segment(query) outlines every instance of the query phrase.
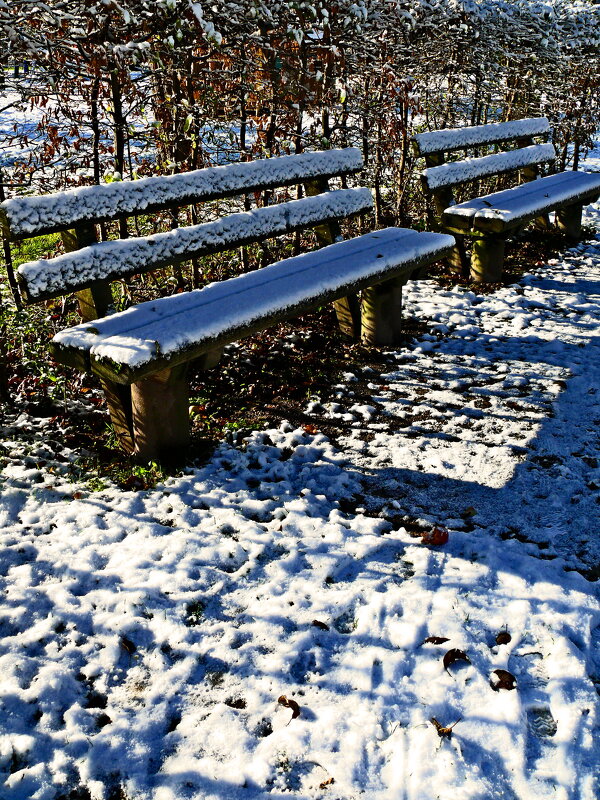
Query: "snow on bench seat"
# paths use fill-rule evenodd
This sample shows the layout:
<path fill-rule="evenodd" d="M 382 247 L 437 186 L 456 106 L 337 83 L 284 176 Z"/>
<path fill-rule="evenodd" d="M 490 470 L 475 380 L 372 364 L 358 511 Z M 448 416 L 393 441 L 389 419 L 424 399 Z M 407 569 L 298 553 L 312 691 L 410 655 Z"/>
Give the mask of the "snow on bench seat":
<path fill-rule="evenodd" d="M 293 201 L 230 215 L 213 222 L 180 228 L 146 237 L 101 242 L 51 259 L 44 259 L 20 265 L 18 272 L 19 279 L 29 303 L 83 289 L 96 281 L 122 278 L 207 254 L 234 248 L 241 245 L 367 211 L 373 207 L 372 195 L 368 188 L 331 191 Z"/>
<path fill-rule="evenodd" d="M 286 186 L 317 178 L 325 178 L 357 172 L 363 167 L 362 156 L 358 148 L 343 148 L 225 165 L 170 176 L 156 177 L 91 186 L 35 197 L 17 197 L 0 203 L 0 222 L 5 238 L 11 241 L 61 230 L 85 222 L 89 223 L 148 212 L 154 209 L 188 204 L 262 189 Z"/>
<path fill-rule="evenodd" d="M 447 226 L 495 232 L 501 232 L 518 226 L 524 222 L 554 209 L 577 202 L 592 202 L 600 193 L 600 174 L 569 171 L 541 178 L 506 190 L 470 200 L 446 209 L 441 217 Z"/>
<path fill-rule="evenodd" d="M 555 151 L 552 144 L 543 144 L 530 146 L 506 152 L 475 158 L 468 158 L 458 161 L 444 164 L 426 169 L 421 173 L 429 191 L 448 186 L 452 186 L 469 181 L 488 176 L 500 174 L 538 164 L 549 162 L 555 160 Z"/>
<path fill-rule="evenodd" d="M 514 139 L 545 135 L 551 130 L 547 118 L 531 118 L 499 123 L 493 123 L 456 129 L 447 129 L 423 133 L 414 137 L 415 148 L 418 155 L 426 155 L 439 152 L 445 152 Z"/>
<path fill-rule="evenodd" d="M 58 360 L 73 364 L 73 355 L 89 357 L 92 370 L 121 383 L 132 383 L 160 368 L 161 364 L 173 366 L 282 320 L 366 286 L 400 275 L 448 254 L 454 243 L 453 237 L 444 234 L 416 232 L 408 229 L 388 228 L 275 263 L 262 269 L 210 285 L 202 289 L 144 303 L 118 314 L 60 332 L 53 340 L 53 351 Z"/>

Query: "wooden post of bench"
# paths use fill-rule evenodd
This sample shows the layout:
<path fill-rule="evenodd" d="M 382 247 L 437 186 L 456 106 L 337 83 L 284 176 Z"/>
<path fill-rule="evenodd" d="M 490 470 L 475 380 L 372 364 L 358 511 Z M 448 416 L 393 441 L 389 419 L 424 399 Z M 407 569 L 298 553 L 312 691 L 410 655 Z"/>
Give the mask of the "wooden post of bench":
<path fill-rule="evenodd" d="M 522 176 L 526 182 L 530 182 L 536 180 L 540 174 L 540 167 L 537 163 L 524 168 L 520 171 Z M 534 220 L 534 226 L 536 230 L 546 231 L 551 228 L 549 214 L 545 213 Z M 533 136 L 519 138 L 515 140 L 517 147 L 521 148 L 533 145 L 535 141 Z"/>
<path fill-rule="evenodd" d="M 361 309 L 359 300 L 356 293 L 334 301 L 334 306 L 340 330 L 356 341 L 361 336 Z M 341 226 L 337 220 L 326 224 L 315 226 L 315 232 L 319 246 L 323 247 L 334 243 L 342 238 Z M 312 181 L 306 182 L 304 186 L 307 196 L 314 196 L 329 191 L 329 183 L 326 177 Z"/>
<path fill-rule="evenodd" d="M 556 210 L 556 224 L 559 230 L 566 234 L 569 239 L 576 241 L 581 237 L 582 213 L 583 208 L 582 204 L 574 204 Z"/>
<path fill-rule="evenodd" d="M 361 337 L 364 342 L 377 345 L 395 345 L 401 343 L 402 333 L 402 288 L 408 277 L 400 277 L 391 279 L 362 290 L 362 324 Z"/>
<path fill-rule="evenodd" d="M 475 238 L 472 243 L 471 266 L 471 280 L 478 282 L 495 282 L 500 280 L 503 270 L 505 247 L 505 238 L 502 236 L 491 236 L 489 235 L 484 238 Z"/>
<path fill-rule="evenodd" d="M 83 321 L 87 322 L 105 316 L 113 301 L 109 282 L 100 281 L 89 288 L 84 289 L 76 293 Z M 98 242 L 95 225 L 89 224 L 82 224 L 70 230 L 62 231 L 61 236 L 65 252 L 72 252 Z"/>
<path fill-rule="evenodd" d="M 444 210 L 455 203 L 454 193 L 452 187 L 444 187 L 432 192 L 432 196 L 436 217 L 430 229 L 450 233 L 440 221 Z M 445 261 L 451 269 L 457 270 L 461 276 L 466 277 L 469 272 L 469 262 L 463 237 L 455 231 L 451 231 L 457 244 Z M 445 161 L 443 152 L 424 155 L 427 168 L 443 165 Z"/>
<path fill-rule="evenodd" d="M 189 395 L 186 364 L 165 369 L 131 385 L 132 418 L 133 436 L 135 445 L 134 456 L 141 461 L 148 461 L 158 458 L 169 461 L 178 460 L 184 455 L 190 440 L 189 405 Z"/>
<path fill-rule="evenodd" d="M 115 432 L 121 445 L 126 452 L 131 453 L 134 447 L 131 423 L 131 393 L 129 387 L 114 383 L 102 378 L 100 382 L 104 393 Z M 86 322 L 105 317 L 113 302 L 110 283 L 103 281 L 98 281 L 88 288 L 81 290 L 76 293 L 82 318 Z M 95 225 L 84 223 L 70 230 L 61 231 L 61 236 L 65 252 L 72 252 L 98 242 Z"/>

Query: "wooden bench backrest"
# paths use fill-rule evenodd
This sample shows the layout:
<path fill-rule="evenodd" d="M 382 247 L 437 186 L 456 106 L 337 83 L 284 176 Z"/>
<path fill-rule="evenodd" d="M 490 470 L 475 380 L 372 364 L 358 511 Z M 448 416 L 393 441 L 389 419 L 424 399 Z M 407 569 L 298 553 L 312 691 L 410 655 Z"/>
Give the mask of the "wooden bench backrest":
<path fill-rule="evenodd" d="M 413 137 L 413 147 L 416 155 L 424 157 L 427 168 L 420 174 L 426 192 L 433 196 L 436 213 L 439 217 L 443 210 L 454 203 L 453 188 L 461 184 L 488 177 L 519 171 L 526 180 L 531 180 L 538 176 L 540 166 L 555 160 L 554 146 L 548 143 L 534 144 L 534 140 L 539 137 L 546 139 L 551 130 L 547 118 L 534 118 L 423 133 Z M 458 151 L 475 152 L 475 156 L 446 162 L 445 154 Z M 496 151 L 499 145 L 516 143 L 518 148 L 481 155 L 481 149 L 493 146 Z"/>
<path fill-rule="evenodd" d="M 104 315 L 111 302 L 109 282 L 115 280 L 301 229 L 315 227 L 320 246 L 331 243 L 340 235 L 339 219 L 370 210 L 373 200 L 368 189 L 345 189 L 329 192 L 329 178 L 357 173 L 363 166 L 361 153 L 356 147 L 214 167 L 183 174 L 87 187 L 44 196 L 15 198 L 0 204 L 0 223 L 6 243 L 55 232 L 61 232 L 67 254 L 53 259 L 27 263 L 19 269 L 19 288 L 25 303 L 31 303 L 77 291 L 84 320 Z M 182 207 L 186 205 L 297 184 L 304 184 L 306 197 L 300 200 L 256 209 L 249 213 L 237 214 L 212 222 L 145 237 L 98 243 L 96 223 Z"/>
<path fill-rule="evenodd" d="M 339 219 L 370 211 L 373 203 L 371 192 L 366 188 L 342 189 L 226 216 L 218 220 L 143 237 L 107 241 L 84 247 L 49 260 L 43 259 L 21 265 L 18 271 L 20 289 L 25 301 L 30 304 L 84 289 L 96 282 L 123 279 L 212 254 L 229 250 L 255 242 L 319 225 L 335 224 Z"/>
<path fill-rule="evenodd" d="M 182 207 L 188 205 L 268 189 L 299 184 L 317 180 L 325 183 L 330 177 L 346 175 L 360 171 L 363 165 L 361 152 L 356 148 L 302 154 L 213 167 L 170 176 L 148 178 L 87 187 L 35 197 L 17 197 L 0 203 L 0 224 L 4 238 L 10 242 L 126 217 Z"/>

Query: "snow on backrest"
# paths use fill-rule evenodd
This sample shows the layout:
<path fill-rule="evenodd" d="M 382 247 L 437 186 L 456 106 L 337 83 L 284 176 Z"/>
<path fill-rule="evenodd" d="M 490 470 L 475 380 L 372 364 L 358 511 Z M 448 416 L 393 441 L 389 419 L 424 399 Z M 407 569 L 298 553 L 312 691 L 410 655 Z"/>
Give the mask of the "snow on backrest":
<path fill-rule="evenodd" d="M 263 189 L 290 185 L 315 178 L 325 178 L 359 171 L 363 165 L 361 152 L 356 147 L 318 152 L 312 152 L 215 167 L 169 176 L 148 178 L 87 187 L 35 197 L 17 197 L 0 203 L 0 221 L 7 237 L 14 240 L 65 229 L 83 222 L 91 222 L 142 213 L 152 209 L 181 205 Z"/>
<path fill-rule="evenodd" d="M 551 130 L 547 118 L 530 118 L 501 123 L 492 123 L 478 126 L 441 130 L 420 134 L 414 137 L 415 148 L 418 155 L 423 155 L 460 149 L 514 139 L 547 134 Z"/>
<path fill-rule="evenodd" d="M 426 169 L 422 173 L 428 189 L 433 190 L 462 183 L 479 178 L 519 169 L 536 164 L 546 163 L 555 159 L 555 152 L 552 144 L 544 144 L 531 146 L 507 152 L 489 155 L 479 158 L 469 158 Z"/>
<path fill-rule="evenodd" d="M 373 204 L 371 191 L 367 188 L 330 191 L 314 196 L 226 216 L 216 221 L 188 227 L 182 227 L 152 236 L 102 242 L 50 259 L 43 259 L 21 265 L 18 270 L 19 281 L 24 288 L 28 303 L 86 288 L 96 281 L 114 279 L 144 272 L 206 254 L 230 249 L 244 243 L 255 241 L 370 210 Z"/>

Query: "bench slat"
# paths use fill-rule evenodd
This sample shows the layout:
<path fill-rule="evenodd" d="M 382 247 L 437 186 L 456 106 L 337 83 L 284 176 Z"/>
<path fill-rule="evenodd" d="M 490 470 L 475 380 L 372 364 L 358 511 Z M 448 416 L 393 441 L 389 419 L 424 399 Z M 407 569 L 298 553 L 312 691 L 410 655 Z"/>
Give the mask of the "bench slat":
<path fill-rule="evenodd" d="M 426 155 L 441 152 L 446 152 L 532 136 L 540 136 L 548 134 L 550 130 L 549 121 L 545 118 L 532 118 L 499 123 L 492 123 L 484 125 L 451 129 L 446 129 L 419 134 L 414 137 L 414 147 L 417 155 Z"/>
<path fill-rule="evenodd" d="M 407 229 L 389 228 L 304 254 L 199 290 L 141 304 L 121 313 L 96 321 L 93 325 L 83 324 L 61 332 L 53 339 L 53 352 L 58 360 L 68 364 L 90 359 L 92 371 L 120 383 L 131 383 L 166 366 L 170 367 L 320 305 L 343 296 L 350 290 L 360 289 L 411 271 L 432 260 L 446 256 L 454 245 L 454 237 L 435 233 L 420 233 Z"/>
<path fill-rule="evenodd" d="M 582 202 L 592 202 L 600 192 L 600 174 L 571 171 L 549 176 L 509 189 L 471 200 L 449 208 L 443 213 L 443 221 L 447 226 L 500 233 L 519 226 L 525 221 L 562 206 Z"/>
<path fill-rule="evenodd" d="M 151 236 L 102 242 L 51 259 L 25 263 L 19 267 L 18 276 L 27 302 L 31 303 L 82 289 L 97 281 L 124 278 L 202 256 L 231 249 L 246 244 L 368 211 L 374 205 L 369 188 L 333 190 L 323 194 L 231 215 L 209 223 L 180 228 Z"/>
<path fill-rule="evenodd" d="M 12 241 L 68 229 L 83 222 L 94 223 L 196 203 L 261 190 L 297 184 L 316 177 L 327 178 L 359 172 L 364 165 L 359 148 L 345 148 L 320 152 L 312 152 L 215 167 L 169 176 L 148 178 L 87 187 L 35 197 L 17 197 L 0 203 L 0 226 L 6 239 Z"/>
<path fill-rule="evenodd" d="M 429 191 L 452 186 L 488 176 L 500 174 L 535 165 L 549 162 L 555 160 L 555 151 L 552 143 L 525 147 L 507 152 L 489 155 L 478 158 L 468 158 L 460 161 L 447 163 L 426 169 L 421 173 Z"/>

